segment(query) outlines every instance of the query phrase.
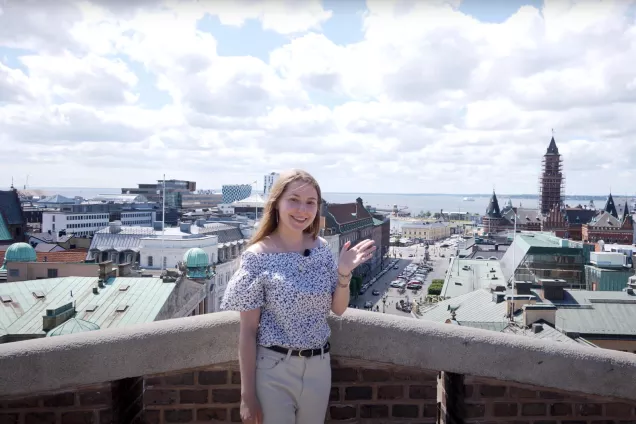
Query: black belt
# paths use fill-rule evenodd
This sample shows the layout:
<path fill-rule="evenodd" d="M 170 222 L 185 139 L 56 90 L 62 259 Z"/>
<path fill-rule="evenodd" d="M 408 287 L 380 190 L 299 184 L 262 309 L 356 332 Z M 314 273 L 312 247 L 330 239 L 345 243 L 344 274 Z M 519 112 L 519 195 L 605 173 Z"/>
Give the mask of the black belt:
<path fill-rule="evenodd" d="M 292 356 L 307 357 L 311 357 L 320 355 L 321 353 L 325 353 L 329 352 L 330 348 L 330 344 L 328 341 L 323 348 L 313 349 L 309 349 L 299 350 L 291 349 L 279 346 L 266 346 L 266 348 L 282 354 L 287 355 L 290 351 Z"/>

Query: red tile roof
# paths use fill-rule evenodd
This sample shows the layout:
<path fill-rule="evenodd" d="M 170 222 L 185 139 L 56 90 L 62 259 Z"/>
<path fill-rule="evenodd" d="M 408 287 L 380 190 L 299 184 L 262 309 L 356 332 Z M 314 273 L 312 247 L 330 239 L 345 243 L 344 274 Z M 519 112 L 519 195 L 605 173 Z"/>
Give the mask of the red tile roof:
<path fill-rule="evenodd" d="M 73 250 L 57 252 L 36 252 L 38 262 L 45 262 L 46 257 L 46 262 L 69 263 L 84 263 L 88 252 L 86 249 L 73 249 Z M 5 255 L 6 249 L 4 250 L 0 250 L 0 263 L 3 263 Z"/>
<path fill-rule="evenodd" d="M 329 204 L 327 206 L 327 210 L 331 213 L 338 224 L 344 224 L 364 219 L 372 218 L 371 214 L 362 206 L 354 202 L 355 203 Z"/>

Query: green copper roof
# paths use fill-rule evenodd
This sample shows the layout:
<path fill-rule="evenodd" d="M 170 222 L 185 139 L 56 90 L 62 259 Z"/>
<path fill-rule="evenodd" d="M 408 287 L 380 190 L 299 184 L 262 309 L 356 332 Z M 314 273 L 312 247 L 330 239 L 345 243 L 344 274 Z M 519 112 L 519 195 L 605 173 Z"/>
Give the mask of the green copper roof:
<path fill-rule="evenodd" d="M 12 237 L 7 225 L 7 224 L 3 217 L 1 213 L 0 214 L 0 241 L 3 241 L 12 240 Z"/>
<path fill-rule="evenodd" d="M 209 264 L 209 258 L 206 252 L 199 248 L 192 248 L 185 253 L 183 257 L 183 261 L 187 268 L 194 268 L 207 267 Z"/>
<path fill-rule="evenodd" d="M 82 332 L 89 331 L 99 330 L 100 328 L 98 325 L 91 322 L 76 318 L 72 318 L 61 324 L 52 330 L 47 334 L 47 337 L 57 336 Z"/>
<path fill-rule="evenodd" d="M 34 248 L 30 244 L 21 242 L 19 243 L 15 243 L 9 246 L 5 254 L 5 263 L 12 262 L 34 262 L 38 259 Z"/>

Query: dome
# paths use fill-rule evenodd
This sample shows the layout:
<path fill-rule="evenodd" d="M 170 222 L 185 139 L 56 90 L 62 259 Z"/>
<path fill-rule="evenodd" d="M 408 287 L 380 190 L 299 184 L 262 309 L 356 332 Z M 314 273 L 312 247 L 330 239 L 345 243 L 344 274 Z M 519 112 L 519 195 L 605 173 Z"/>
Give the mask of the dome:
<path fill-rule="evenodd" d="M 56 327 L 47 334 L 47 337 L 59 336 L 69 334 L 78 333 L 88 331 L 100 330 L 99 326 L 91 322 L 76 318 L 72 318 Z"/>
<path fill-rule="evenodd" d="M 187 251 L 184 255 L 183 260 L 187 268 L 198 268 L 205 267 L 209 266 L 209 258 L 207 253 L 203 250 L 199 248 L 192 248 Z"/>
<path fill-rule="evenodd" d="M 21 242 L 19 243 L 15 243 L 9 246 L 5 254 L 5 262 L 35 262 L 37 259 L 36 251 L 30 244 Z"/>

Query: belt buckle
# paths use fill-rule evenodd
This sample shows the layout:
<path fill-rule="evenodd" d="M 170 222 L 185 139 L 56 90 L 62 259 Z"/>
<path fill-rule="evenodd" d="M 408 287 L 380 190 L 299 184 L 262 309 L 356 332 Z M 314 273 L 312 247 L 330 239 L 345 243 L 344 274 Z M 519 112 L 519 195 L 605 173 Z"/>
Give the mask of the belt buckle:
<path fill-rule="evenodd" d="M 302 358 L 304 358 L 303 353 L 302 355 L 303 351 L 304 350 L 299 350 L 298 352 L 298 356 Z"/>

